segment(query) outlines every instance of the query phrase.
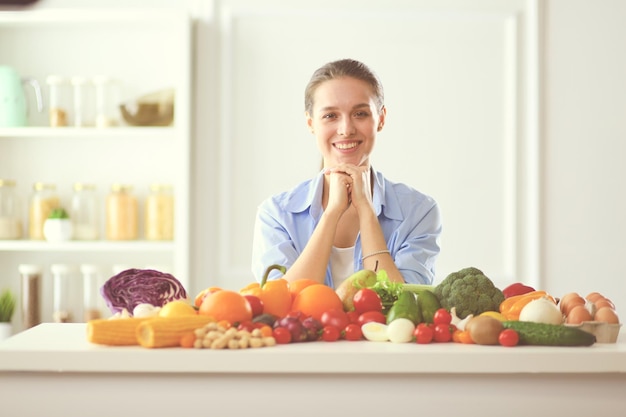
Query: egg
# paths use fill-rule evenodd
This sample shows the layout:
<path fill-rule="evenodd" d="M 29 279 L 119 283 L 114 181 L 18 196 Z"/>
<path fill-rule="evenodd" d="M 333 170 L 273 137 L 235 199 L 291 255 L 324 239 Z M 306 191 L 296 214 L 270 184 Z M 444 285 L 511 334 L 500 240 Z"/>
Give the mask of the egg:
<path fill-rule="evenodd" d="M 615 310 L 609 307 L 602 307 L 597 310 L 594 317 L 595 321 L 605 322 L 611 324 L 619 324 L 619 318 Z"/>
<path fill-rule="evenodd" d="M 381 341 L 381 342 L 389 340 L 387 329 L 387 325 L 381 323 L 375 322 L 369 322 L 362 325 L 361 328 L 364 337 L 369 341 Z"/>
<path fill-rule="evenodd" d="M 588 309 L 586 309 L 584 305 L 578 305 L 574 306 L 566 317 L 566 324 L 579 324 L 585 321 L 591 321 L 594 319 Z"/>
<path fill-rule="evenodd" d="M 613 304 L 611 300 L 608 299 L 603 297 L 604 298 L 599 298 L 594 301 L 594 302 L 596 309 L 600 309 L 604 307 L 608 307 L 612 309 L 615 309 L 615 305 Z"/>
<path fill-rule="evenodd" d="M 567 316 L 573 307 L 580 305 L 585 305 L 585 299 L 577 293 L 568 293 L 562 297 L 559 303 L 559 306 L 562 313 Z"/>
<path fill-rule="evenodd" d="M 598 292 L 590 292 L 585 298 L 590 301 L 594 302 L 599 299 L 602 298 L 604 298 L 604 296 Z"/>

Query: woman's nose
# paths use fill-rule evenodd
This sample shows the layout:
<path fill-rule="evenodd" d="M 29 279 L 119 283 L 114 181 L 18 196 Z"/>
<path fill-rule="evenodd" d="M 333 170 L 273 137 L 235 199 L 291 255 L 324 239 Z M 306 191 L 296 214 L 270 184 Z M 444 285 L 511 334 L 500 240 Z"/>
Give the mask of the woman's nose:
<path fill-rule="evenodd" d="M 342 136 L 349 136 L 353 135 L 356 131 L 355 127 L 350 118 L 345 118 L 339 123 L 338 130 L 338 134 Z"/>

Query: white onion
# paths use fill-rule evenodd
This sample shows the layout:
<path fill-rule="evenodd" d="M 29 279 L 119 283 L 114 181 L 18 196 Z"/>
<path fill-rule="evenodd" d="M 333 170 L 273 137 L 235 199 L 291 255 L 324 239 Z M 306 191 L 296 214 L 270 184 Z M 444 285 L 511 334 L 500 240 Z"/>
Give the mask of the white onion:
<path fill-rule="evenodd" d="M 545 296 L 531 301 L 525 306 L 522 309 L 519 316 L 519 321 L 524 321 L 540 323 L 555 324 L 562 324 L 564 319 L 562 314 L 558 306 Z"/>

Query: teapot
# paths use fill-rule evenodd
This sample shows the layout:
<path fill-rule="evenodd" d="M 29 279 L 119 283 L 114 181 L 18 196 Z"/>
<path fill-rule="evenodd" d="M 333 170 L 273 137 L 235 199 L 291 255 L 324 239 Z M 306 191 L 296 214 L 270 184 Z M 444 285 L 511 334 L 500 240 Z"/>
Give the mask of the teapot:
<path fill-rule="evenodd" d="M 38 112 L 43 112 L 43 103 L 41 89 L 37 80 L 29 78 L 21 78 L 18 74 L 16 70 L 8 66 L 0 66 L 0 127 L 19 127 L 27 125 L 27 119 L 28 109 L 27 100 L 23 84 L 28 84 L 34 89 L 37 102 L 37 108 Z"/>

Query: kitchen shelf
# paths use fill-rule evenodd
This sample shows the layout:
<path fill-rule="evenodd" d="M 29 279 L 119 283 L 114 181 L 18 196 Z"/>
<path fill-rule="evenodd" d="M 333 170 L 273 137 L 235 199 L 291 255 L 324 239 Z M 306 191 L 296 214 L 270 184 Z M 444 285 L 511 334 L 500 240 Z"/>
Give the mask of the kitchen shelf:
<path fill-rule="evenodd" d="M 77 137 L 98 138 L 124 138 L 128 137 L 139 138 L 147 137 L 154 138 L 165 138 L 179 135 L 178 129 L 174 127 L 119 127 L 109 128 L 75 127 L 54 128 L 46 127 L 20 127 L 18 128 L 0 128 L 0 139 L 21 138 L 73 138 Z"/>
<path fill-rule="evenodd" d="M 0 251 L 13 252 L 13 251 L 26 252 L 85 252 L 92 251 L 96 252 L 100 251 L 113 252 L 152 252 L 156 253 L 161 252 L 169 252 L 173 250 L 175 246 L 173 241 L 128 241 L 120 242 L 99 240 L 95 241 L 78 241 L 56 242 L 25 240 L 0 240 Z"/>
<path fill-rule="evenodd" d="M 189 287 L 189 253 L 192 41 L 193 21 L 188 11 L 180 7 L 145 9 L 110 7 L 97 8 L 48 9 L 40 8 L 0 12 L 0 53 L 2 64 L 14 68 L 22 79 L 37 80 L 42 90 L 44 110 L 37 113 L 32 89 L 24 87 L 28 104 L 27 125 L 23 127 L 0 127 L 0 177 L 16 181 L 16 192 L 22 204 L 23 239 L 0 241 L 0 289 L 7 287 L 20 293 L 18 265 L 22 263 L 39 264 L 48 273 L 50 264 L 61 262 L 70 264 L 93 263 L 101 267 L 105 277 L 114 265 L 127 265 L 131 267 L 158 266 L 177 277 L 185 287 Z M 106 198 L 113 183 L 131 184 L 139 203 L 139 237 L 144 237 L 144 204 L 152 183 L 172 184 L 175 200 L 174 241 L 110 241 L 106 240 L 55 242 L 29 240 L 26 234 L 28 230 L 28 204 L 33 184 L 38 181 L 55 183 L 63 207 L 69 204 L 74 182 L 94 183 L 100 204 L 100 236 L 104 236 Z M 112 127 L 49 127 L 49 92 L 46 80 L 49 75 L 93 77 L 104 75 L 120 81 L 119 104 L 153 92 L 171 88 L 174 92 L 174 118 L 171 126 L 147 127 L 128 126 L 120 117 L 120 125 Z M 51 320 L 51 310 L 45 308 L 51 299 L 51 287 L 43 286 L 42 320 Z M 82 303 L 79 282 L 74 295 L 76 303 Z M 14 326 L 21 328 L 19 317 Z"/>

